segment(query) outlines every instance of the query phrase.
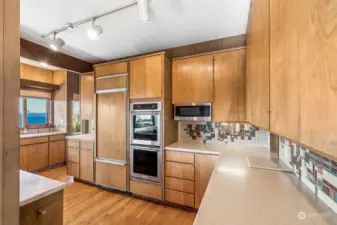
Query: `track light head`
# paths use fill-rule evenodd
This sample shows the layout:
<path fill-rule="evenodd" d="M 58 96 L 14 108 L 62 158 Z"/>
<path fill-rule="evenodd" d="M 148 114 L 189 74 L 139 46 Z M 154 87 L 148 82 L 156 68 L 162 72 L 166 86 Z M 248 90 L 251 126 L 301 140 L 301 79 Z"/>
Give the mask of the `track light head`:
<path fill-rule="evenodd" d="M 56 38 L 56 32 L 54 35 L 54 40 L 49 44 L 51 45 L 49 45 L 52 50 L 57 51 L 62 48 L 65 44 L 65 41 L 61 38 Z"/>
<path fill-rule="evenodd" d="M 88 28 L 87 34 L 89 38 L 93 40 L 97 40 L 98 39 L 101 34 L 102 36 L 103 31 L 102 27 L 98 25 L 93 25 L 89 30 Z"/>
<path fill-rule="evenodd" d="M 138 8 L 139 16 L 140 20 L 144 22 L 148 22 L 150 21 L 149 17 L 148 6 L 148 0 L 138 0 Z"/>

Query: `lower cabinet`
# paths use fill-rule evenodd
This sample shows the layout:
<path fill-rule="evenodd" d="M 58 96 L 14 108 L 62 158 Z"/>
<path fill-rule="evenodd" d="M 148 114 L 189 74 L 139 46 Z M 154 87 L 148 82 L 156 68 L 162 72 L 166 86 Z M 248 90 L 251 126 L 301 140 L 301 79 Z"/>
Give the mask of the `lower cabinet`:
<path fill-rule="evenodd" d="M 59 225 L 63 224 L 63 190 L 51 195 L 46 197 L 24 206 L 20 208 L 20 225 Z"/>
<path fill-rule="evenodd" d="M 65 154 L 66 156 L 65 147 L 65 140 L 60 140 L 58 141 L 53 141 L 49 143 L 49 166 L 60 164 L 65 162 L 66 160 Z"/>
<path fill-rule="evenodd" d="M 218 156 L 214 155 L 207 155 L 195 154 L 195 208 L 199 208 L 200 205 L 203 198 L 213 171 L 215 165 L 217 160 L 218 160 Z"/>
<path fill-rule="evenodd" d="M 20 147 L 20 169 L 27 171 L 32 171 L 41 169 L 49 167 L 48 166 L 48 143 L 43 143 L 39 144 L 34 144 Z"/>
<path fill-rule="evenodd" d="M 162 186 L 154 184 L 141 182 L 141 181 L 130 180 L 130 192 L 137 195 L 146 197 L 159 200 L 163 200 L 162 187 Z"/>
<path fill-rule="evenodd" d="M 166 151 L 166 159 L 165 166 L 166 164 L 165 175 L 165 201 L 194 208 L 199 208 L 200 204 L 205 192 L 212 174 L 215 164 L 219 156 L 214 155 L 200 154 L 189 153 L 170 151 Z"/>
<path fill-rule="evenodd" d="M 125 191 L 126 189 L 126 173 L 127 169 L 125 164 L 114 162 L 100 160 L 96 160 L 96 184 L 106 186 L 111 188 Z"/>
<path fill-rule="evenodd" d="M 83 180 L 83 181 L 94 182 L 94 141 L 80 140 L 67 140 L 67 174 L 76 178 Z"/>

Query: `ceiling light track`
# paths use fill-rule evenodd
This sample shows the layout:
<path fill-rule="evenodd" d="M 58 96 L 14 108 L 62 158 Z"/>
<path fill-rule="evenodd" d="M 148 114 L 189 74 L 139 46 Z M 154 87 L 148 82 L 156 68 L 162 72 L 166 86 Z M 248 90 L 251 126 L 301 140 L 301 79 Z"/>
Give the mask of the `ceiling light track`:
<path fill-rule="evenodd" d="M 107 12 L 103 13 L 99 15 L 87 18 L 73 23 L 69 23 L 62 27 L 58 29 L 52 31 L 43 35 L 41 35 L 41 39 L 42 37 L 43 39 L 52 35 L 54 35 L 65 31 L 69 29 L 75 29 L 79 26 L 84 24 L 90 22 L 97 20 L 97 19 L 102 17 L 107 16 L 115 12 L 120 11 L 127 8 L 138 4 L 138 0 L 131 3 L 124 5 L 120 7 Z"/>

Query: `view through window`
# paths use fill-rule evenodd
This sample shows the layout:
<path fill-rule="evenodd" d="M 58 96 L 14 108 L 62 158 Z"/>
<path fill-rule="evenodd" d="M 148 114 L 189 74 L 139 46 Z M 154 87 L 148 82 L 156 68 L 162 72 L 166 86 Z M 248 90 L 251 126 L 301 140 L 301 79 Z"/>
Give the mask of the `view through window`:
<path fill-rule="evenodd" d="M 49 121 L 50 107 L 50 99 L 44 98 L 24 97 L 20 97 L 19 104 L 19 127 L 22 128 L 32 127 L 34 126 L 38 127 L 49 126 Z"/>
<path fill-rule="evenodd" d="M 80 102 L 79 100 L 75 100 L 73 101 L 72 102 L 72 133 L 80 133 L 81 131 L 81 126 L 80 109 Z"/>

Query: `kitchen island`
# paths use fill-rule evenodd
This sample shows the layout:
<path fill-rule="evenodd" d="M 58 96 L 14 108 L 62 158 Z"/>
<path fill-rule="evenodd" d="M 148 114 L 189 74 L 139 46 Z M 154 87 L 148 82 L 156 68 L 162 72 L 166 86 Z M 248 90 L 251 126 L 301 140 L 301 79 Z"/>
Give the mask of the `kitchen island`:
<path fill-rule="evenodd" d="M 63 191 L 67 184 L 24 171 L 20 171 L 20 225 L 35 225 L 39 224 L 58 225 L 63 225 Z"/>
<path fill-rule="evenodd" d="M 337 218 L 335 214 L 302 183 L 299 180 L 294 174 L 260 169 L 254 169 L 249 167 L 248 160 L 248 156 L 263 157 L 269 160 L 270 156 L 268 149 L 259 147 L 204 144 L 193 142 L 178 142 L 166 147 L 166 151 L 173 151 L 188 152 L 200 154 L 210 154 L 219 155 L 219 158 L 215 166 L 195 220 L 194 225 L 203 225 L 207 224 L 218 225 L 230 224 L 241 225 L 255 224 L 262 225 L 298 225 L 302 224 L 311 225 L 326 225 L 337 224 Z"/>

